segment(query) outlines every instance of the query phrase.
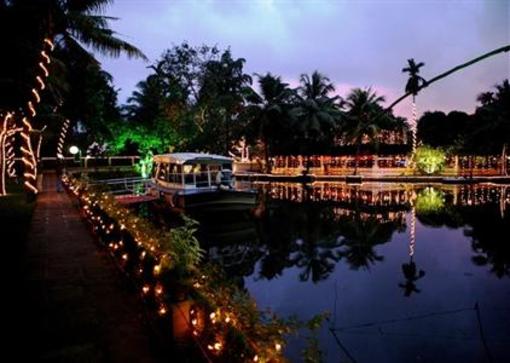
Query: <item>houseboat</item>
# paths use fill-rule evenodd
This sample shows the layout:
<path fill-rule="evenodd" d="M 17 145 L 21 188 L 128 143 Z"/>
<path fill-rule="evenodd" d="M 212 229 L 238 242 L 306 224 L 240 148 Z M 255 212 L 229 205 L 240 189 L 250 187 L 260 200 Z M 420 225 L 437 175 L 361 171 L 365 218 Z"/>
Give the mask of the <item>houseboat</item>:
<path fill-rule="evenodd" d="M 256 192 L 251 190 L 237 190 L 234 183 L 233 170 L 233 159 L 225 156 L 200 153 L 173 153 L 154 156 L 154 160 L 151 193 L 156 194 L 165 199 L 173 207 L 181 209 L 190 208 L 204 208 L 218 210 L 226 209 L 230 210 L 254 208 L 256 203 Z"/>

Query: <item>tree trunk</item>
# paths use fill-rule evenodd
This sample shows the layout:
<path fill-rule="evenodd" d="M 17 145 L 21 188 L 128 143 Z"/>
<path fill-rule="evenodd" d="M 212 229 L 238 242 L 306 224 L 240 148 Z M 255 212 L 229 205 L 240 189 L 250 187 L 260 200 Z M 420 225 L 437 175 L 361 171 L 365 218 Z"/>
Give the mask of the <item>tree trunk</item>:
<path fill-rule="evenodd" d="M 271 168 L 272 170 L 269 160 L 269 147 L 267 138 L 265 138 L 264 143 L 264 149 L 265 167 L 265 172 L 267 173 L 271 173 Z"/>
<path fill-rule="evenodd" d="M 474 158 L 471 154 L 468 158 L 469 162 L 469 176 L 471 180 L 473 178 L 474 166 Z"/>
<path fill-rule="evenodd" d="M 310 157 L 311 156 L 307 155 L 305 161 L 306 159 L 305 171 L 305 175 L 309 175 L 310 171 Z"/>
<path fill-rule="evenodd" d="M 506 144 L 503 144 L 501 158 L 501 164 L 502 162 L 501 168 L 501 172 L 503 176 L 506 176 L 507 174 L 507 165 L 506 148 Z"/>
<path fill-rule="evenodd" d="M 34 151 L 33 151 L 31 134 L 32 128 L 28 120 L 24 116 L 23 121 L 23 127 L 21 135 L 22 137 L 22 145 L 21 149 L 23 153 L 24 171 L 24 180 L 25 190 L 27 195 L 27 199 L 31 201 L 35 199 L 35 195 L 39 192 L 36 187 L 37 171 L 37 162 Z"/>
<path fill-rule="evenodd" d="M 484 54 L 476 58 L 470 60 L 451 69 L 432 78 L 422 85 L 415 91 L 419 91 L 424 88 L 435 82 L 448 76 L 453 73 L 465 68 L 482 60 L 501 53 L 510 51 L 510 45 L 507 45 Z M 396 105 L 409 96 L 413 94 L 412 92 L 408 92 L 400 97 L 388 106 L 384 111 L 385 112 L 389 111 Z"/>
<path fill-rule="evenodd" d="M 5 126 L 1 124 L 2 128 L 0 131 L 0 196 L 2 196 L 6 195 L 5 181 L 6 177 L 6 168 L 7 170 L 6 163 L 6 137 Z"/>
<path fill-rule="evenodd" d="M 355 162 L 354 175 L 357 175 L 359 163 L 359 156 L 361 147 L 361 143 L 359 142 L 358 142 L 356 147 Z"/>
<path fill-rule="evenodd" d="M 229 122 L 226 120 L 228 119 L 226 115 L 224 115 L 225 129 L 225 155 L 229 155 Z"/>

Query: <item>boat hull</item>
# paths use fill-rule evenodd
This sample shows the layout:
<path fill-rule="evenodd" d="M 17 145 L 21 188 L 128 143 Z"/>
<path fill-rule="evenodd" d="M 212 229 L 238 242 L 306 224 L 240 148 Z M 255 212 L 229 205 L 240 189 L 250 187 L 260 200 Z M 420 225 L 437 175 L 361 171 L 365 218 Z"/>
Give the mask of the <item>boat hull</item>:
<path fill-rule="evenodd" d="M 255 207 L 256 203 L 256 193 L 249 191 L 239 191 L 220 190 L 216 191 L 211 191 L 200 193 L 177 195 L 175 196 L 174 200 L 176 200 L 178 206 L 187 209 L 193 209 L 198 208 L 210 210 L 243 210 Z"/>

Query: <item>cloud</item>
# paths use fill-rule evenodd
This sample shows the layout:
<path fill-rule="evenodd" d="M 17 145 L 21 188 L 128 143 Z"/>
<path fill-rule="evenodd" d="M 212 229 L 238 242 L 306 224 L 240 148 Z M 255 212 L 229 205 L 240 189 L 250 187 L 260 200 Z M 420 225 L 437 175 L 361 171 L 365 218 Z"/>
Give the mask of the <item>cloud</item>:
<path fill-rule="evenodd" d="M 426 62 L 423 73 L 426 79 L 468 59 L 510 42 L 508 19 L 509 1 L 474 2 L 470 1 L 441 2 L 437 1 L 310 1 L 231 1 L 195 0 L 189 1 L 117 0 L 107 14 L 120 17 L 113 27 L 128 40 L 139 46 L 153 61 L 166 49 L 185 40 L 193 44 L 216 44 L 223 48 L 231 46 L 234 56 L 246 58 L 246 71 L 262 73 L 269 71 L 287 80 L 297 80 L 301 73 L 310 73 L 317 69 L 331 78 L 344 93 L 345 85 L 361 87 L 373 86 L 389 99 L 402 93 L 407 77 L 400 71 L 410 57 Z M 437 84 L 418 96 L 418 110 L 437 109 L 447 111 L 452 109 L 473 110 L 477 93 L 487 89 L 510 74 L 509 57 L 503 55 L 472 67 Z M 148 74 L 147 65 L 140 61 L 114 60 L 103 59 L 104 67 L 114 75 L 116 85 L 122 89 L 120 99 L 124 101 L 137 83 Z M 405 102 L 396 110 L 406 117 L 411 113 Z"/>

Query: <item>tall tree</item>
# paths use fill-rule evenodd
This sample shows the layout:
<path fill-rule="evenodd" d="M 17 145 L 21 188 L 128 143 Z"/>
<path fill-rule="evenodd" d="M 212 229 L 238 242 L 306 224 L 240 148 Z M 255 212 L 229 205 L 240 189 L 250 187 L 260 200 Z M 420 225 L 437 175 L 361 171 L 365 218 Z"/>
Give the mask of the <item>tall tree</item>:
<path fill-rule="evenodd" d="M 257 75 L 260 92 L 259 94 L 254 91 L 250 93 L 247 97 L 249 103 L 243 112 L 244 116 L 248 118 L 248 122 L 254 138 L 262 141 L 264 149 L 264 155 L 266 172 L 271 172 L 270 167 L 269 158 L 272 146 L 276 143 L 283 137 L 289 136 L 284 134 L 290 123 L 290 109 L 292 100 L 295 94 L 289 87 L 288 84 L 283 82 L 280 77 L 268 73 L 265 75 Z"/>
<path fill-rule="evenodd" d="M 412 155 L 414 156 L 416 149 L 417 139 L 417 118 L 416 103 L 415 99 L 421 86 L 427 83 L 425 79 L 419 76 L 420 68 L 426 64 L 422 62 L 416 63 L 412 58 L 408 60 L 408 66 L 402 69 L 402 72 L 406 72 L 409 74 L 409 78 L 407 82 L 405 87 L 405 91 L 412 94 L 412 118 L 410 124 L 411 133 L 412 137 Z"/>
<path fill-rule="evenodd" d="M 244 73 L 244 67 L 245 59 L 241 58 L 233 58 L 230 50 L 227 50 L 222 53 L 220 58 L 211 60 L 206 63 L 203 75 L 201 79 L 201 87 L 198 96 L 198 103 L 202 105 L 206 105 L 206 115 L 209 119 L 211 128 L 207 130 L 209 139 L 213 134 L 215 139 L 211 141 L 210 151 L 228 154 L 234 141 L 238 138 L 242 132 L 242 126 L 238 118 L 245 104 L 245 100 L 244 95 L 249 92 L 252 79 L 248 74 Z"/>
<path fill-rule="evenodd" d="M 373 142 L 377 142 L 377 136 L 381 129 L 390 123 L 394 122 L 394 118 L 387 114 L 382 117 L 378 117 L 382 108 L 380 104 L 385 101 L 384 96 L 380 96 L 369 88 L 364 90 L 359 88 L 355 88 L 347 96 L 345 102 L 345 122 L 343 136 L 346 141 L 351 143 L 356 146 L 354 175 L 356 175 L 358 170 L 361 147 L 365 140 Z"/>
<path fill-rule="evenodd" d="M 501 155 L 501 173 L 507 175 L 507 149 L 510 142 L 510 84 L 507 78 L 502 83 L 495 86 L 495 91 L 491 100 L 484 103 L 476 110 L 474 117 L 478 126 L 472 134 L 472 139 L 477 140 L 486 140 L 484 146 L 490 148 L 489 152 L 495 152 L 499 151 Z"/>
<path fill-rule="evenodd" d="M 317 148 L 317 143 L 329 141 L 330 145 L 338 130 L 341 118 L 340 103 L 340 96 L 330 96 L 335 89 L 329 78 L 315 70 L 312 75 L 302 74 L 300 78 L 300 85 L 297 90 L 298 94 L 297 104 L 292 113 L 295 120 L 295 126 L 298 137 L 297 141 L 301 147 L 301 153 L 308 155 Z M 307 173 L 309 168 L 309 162 L 307 162 Z"/>

